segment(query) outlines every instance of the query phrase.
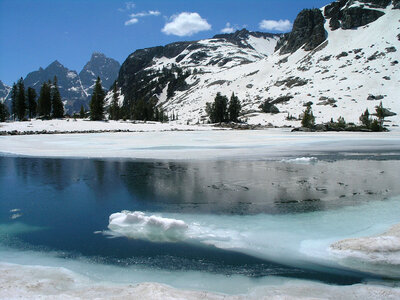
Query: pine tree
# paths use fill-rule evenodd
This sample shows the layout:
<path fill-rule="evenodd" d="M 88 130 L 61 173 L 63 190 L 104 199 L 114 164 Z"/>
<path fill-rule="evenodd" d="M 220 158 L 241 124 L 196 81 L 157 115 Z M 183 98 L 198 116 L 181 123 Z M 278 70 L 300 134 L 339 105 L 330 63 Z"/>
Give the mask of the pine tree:
<path fill-rule="evenodd" d="M 38 106 L 37 111 L 38 109 L 38 115 L 41 117 L 48 118 L 50 117 L 51 109 L 51 87 L 49 83 L 45 81 L 42 85 L 38 101 Z"/>
<path fill-rule="evenodd" d="M 206 103 L 206 112 L 208 115 L 212 123 L 220 123 L 228 120 L 229 119 L 227 106 L 228 102 L 228 98 L 225 96 L 223 96 L 219 93 L 217 93 L 213 103 Z"/>
<path fill-rule="evenodd" d="M 229 111 L 229 120 L 233 122 L 238 122 L 238 118 L 241 111 L 241 105 L 239 100 L 237 96 L 233 95 L 235 94 L 233 92 L 232 95 L 230 99 L 228 111 Z"/>
<path fill-rule="evenodd" d="M 96 81 L 90 103 L 90 119 L 94 121 L 97 120 L 103 120 L 104 118 L 104 102 L 105 94 L 102 87 L 100 78 L 98 77 Z"/>
<path fill-rule="evenodd" d="M 36 97 L 37 95 L 35 89 L 29 87 L 27 92 L 28 104 L 28 112 L 29 118 L 35 117 L 36 115 L 37 108 Z"/>
<path fill-rule="evenodd" d="M 5 122 L 9 116 L 9 113 L 7 107 L 4 103 L 0 101 L 0 122 Z"/>
<path fill-rule="evenodd" d="M 16 106 L 18 90 L 16 83 L 13 83 L 12 89 L 11 92 L 11 111 L 12 119 L 15 120 L 16 114 Z"/>
<path fill-rule="evenodd" d="M 16 112 L 17 116 L 20 121 L 24 119 L 26 111 L 26 104 L 24 83 L 22 77 L 21 77 L 18 82 L 17 85 L 17 89 L 16 108 Z"/>
<path fill-rule="evenodd" d="M 57 77 L 55 76 L 54 76 L 52 92 L 52 117 L 55 118 L 63 118 L 64 114 L 64 109 L 60 94 L 58 87 Z"/>
<path fill-rule="evenodd" d="M 362 113 L 359 119 L 362 125 L 363 125 L 367 128 L 370 128 L 371 124 L 371 122 L 370 115 L 368 110 L 367 108 L 363 114 Z"/>
<path fill-rule="evenodd" d="M 120 119 L 119 112 L 119 106 L 118 101 L 119 95 L 117 87 L 115 83 L 114 82 L 113 92 L 113 96 L 109 111 L 111 120 L 118 120 Z"/>
<path fill-rule="evenodd" d="M 81 105 L 80 112 L 80 118 L 83 119 L 85 118 L 85 110 L 83 105 Z"/>
<path fill-rule="evenodd" d="M 383 124 L 385 116 L 385 112 L 382 104 L 382 100 L 379 105 L 379 106 L 374 107 L 376 108 L 376 116 L 377 116 L 380 127 L 384 128 L 383 127 Z"/>
<path fill-rule="evenodd" d="M 307 128 L 311 128 L 314 126 L 315 122 L 315 118 L 312 112 L 311 106 L 309 105 L 303 113 L 303 117 L 301 122 L 302 126 Z"/>

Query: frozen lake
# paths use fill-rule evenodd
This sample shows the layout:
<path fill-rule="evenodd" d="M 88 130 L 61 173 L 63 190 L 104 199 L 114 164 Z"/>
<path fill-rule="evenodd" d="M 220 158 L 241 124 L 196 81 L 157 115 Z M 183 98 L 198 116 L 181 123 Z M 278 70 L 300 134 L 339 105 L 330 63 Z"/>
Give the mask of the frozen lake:
<path fill-rule="evenodd" d="M 399 251 L 391 248 L 383 261 L 331 251 L 330 245 L 340 240 L 381 234 L 400 221 L 400 187 L 398 183 L 400 164 L 400 142 L 398 133 L 378 134 L 298 134 L 272 130 L 240 132 L 170 132 L 123 134 L 59 135 L 0 137 L 1 148 L 4 154 L 0 159 L 0 268 L 14 271 L 29 282 L 34 280 L 34 271 L 24 269 L 23 265 L 62 267 L 75 273 L 67 275 L 63 269 L 49 270 L 47 276 L 59 284 L 67 276 L 75 276 L 74 282 L 89 280 L 94 284 L 135 284 L 149 282 L 165 284 L 180 289 L 249 295 L 266 286 L 280 286 L 282 293 L 288 292 L 287 282 L 298 278 L 322 293 L 317 281 L 339 289 L 352 288 L 372 282 L 382 288 L 399 284 Z M 301 296 L 301 290 L 293 289 L 290 295 Z M 399 289 L 388 288 L 393 293 Z"/>

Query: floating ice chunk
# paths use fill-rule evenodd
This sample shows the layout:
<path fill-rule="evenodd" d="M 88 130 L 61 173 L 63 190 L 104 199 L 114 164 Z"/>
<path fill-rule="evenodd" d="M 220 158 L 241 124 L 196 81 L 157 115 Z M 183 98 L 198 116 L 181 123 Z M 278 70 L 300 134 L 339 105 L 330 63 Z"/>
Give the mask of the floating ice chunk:
<path fill-rule="evenodd" d="M 356 238 L 345 239 L 334 243 L 330 246 L 330 250 L 333 254 L 342 259 L 342 263 L 346 265 L 352 265 L 357 262 L 361 262 L 362 270 L 367 271 L 372 271 L 377 272 L 377 269 L 381 269 L 385 270 L 389 267 L 398 266 L 398 271 L 393 275 L 400 276 L 400 224 L 397 224 L 384 233 L 376 236 Z"/>
<path fill-rule="evenodd" d="M 188 226 L 184 221 L 180 220 L 172 219 L 154 215 L 147 216 L 142 212 L 137 211 L 131 212 L 126 210 L 119 213 L 112 214 L 109 218 L 109 224 L 108 228 L 113 232 L 130 238 L 147 240 L 155 242 L 174 242 L 186 239 L 186 233 Z"/>
<path fill-rule="evenodd" d="M 13 220 L 18 218 L 22 216 L 22 214 L 20 213 L 15 213 L 17 214 L 12 214 L 10 218 L 13 219 Z"/>
<path fill-rule="evenodd" d="M 18 208 L 14 208 L 16 209 L 11 209 L 10 212 L 14 212 L 12 213 L 17 212 L 21 211 L 22 210 Z"/>
<path fill-rule="evenodd" d="M 297 157 L 299 158 L 285 159 L 281 161 L 287 163 L 291 163 L 304 164 L 313 163 L 317 162 L 318 159 L 315 157 Z"/>

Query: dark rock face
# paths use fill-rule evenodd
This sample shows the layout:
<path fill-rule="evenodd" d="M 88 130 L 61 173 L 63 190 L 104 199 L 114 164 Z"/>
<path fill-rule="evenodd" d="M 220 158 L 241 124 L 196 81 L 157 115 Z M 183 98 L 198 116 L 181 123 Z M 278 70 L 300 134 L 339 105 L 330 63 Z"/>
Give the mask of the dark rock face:
<path fill-rule="evenodd" d="M 400 9 L 400 0 L 393 0 L 392 3 L 394 7 L 392 8 L 396 9 Z"/>
<path fill-rule="evenodd" d="M 372 8 L 385 8 L 390 4 L 391 0 L 362 0 L 358 2 L 364 3 L 368 5 Z M 352 2 L 354 2 L 353 0 Z"/>
<path fill-rule="evenodd" d="M 167 58 L 172 58 L 177 56 L 190 45 L 193 43 L 191 42 L 177 42 L 165 46 L 161 46 L 137 50 L 132 54 L 128 57 L 122 65 L 120 69 L 117 81 L 118 86 L 122 88 L 122 94 L 127 95 L 130 99 L 130 97 L 134 97 L 132 87 L 132 83 L 145 78 L 146 74 L 142 71 L 151 65 L 154 58 L 166 57 Z"/>
<path fill-rule="evenodd" d="M 120 67 L 120 63 L 111 58 L 107 58 L 103 53 L 93 53 L 89 62 L 87 63 L 79 74 L 83 87 L 88 91 L 86 92 L 91 93 L 92 87 L 94 85 L 97 78 L 99 76 L 102 82 L 103 87 L 108 90 L 117 78 Z"/>
<path fill-rule="evenodd" d="M 349 7 L 355 2 L 352 0 L 349 1 L 345 0 L 341 0 L 332 3 L 326 6 L 324 10 L 324 14 L 327 19 L 330 19 L 329 24 L 331 29 L 335 30 L 339 28 L 346 29 L 351 29 L 366 25 L 376 20 L 384 14 L 383 12 L 367 8 L 385 8 L 390 4 L 391 0 L 364 0 L 358 1 L 365 4 L 365 7 L 364 5 L 353 7 Z"/>
<path fill-rule="evenodd" d="M 57 77 L 59 90 L 63 101 L 68 100 L 65 107 L 67 112 L 78 111 L 82 103 L 83 105 L 87 98 L 87 94 L 82 87 L 81 81 L 76 71 L 69 70 L 56 60 L 47 67 L 45 69 L 41 68 L 37 71 L 32 72 L 28 74 L 24 80 L 25 87 L 31 87 L 35 89 L 38 96 L 39 97 L 41 87 L 43 83 L 49 80 L 53 81 L 55 75 Z"/>
<path fill-rule="evenodd" d="M 355 28 L 366 25 L 376 20 L 380 17 L 384 15 L 384 13 L 376 10 L 365 9 L 358 7 L 354 7 L 344 10 L 342 18 L 342 26 L 340 26 L 344 29 L 350 29 Z"/>
<path fill-rule="evenodd" d="M 320 10 L 316 9 L 309 10 L 307 9 L 300 12 L 297 17 L 294 23 L 292 32 L 287 36 L 287 42 L 281 47 L 280 54 L 292 53 L 294 52 L 303 46 L 306 51 L 312 50 L 326 40 L 326 33 L 324 28 L 324 24 L 325 20 Z"/>

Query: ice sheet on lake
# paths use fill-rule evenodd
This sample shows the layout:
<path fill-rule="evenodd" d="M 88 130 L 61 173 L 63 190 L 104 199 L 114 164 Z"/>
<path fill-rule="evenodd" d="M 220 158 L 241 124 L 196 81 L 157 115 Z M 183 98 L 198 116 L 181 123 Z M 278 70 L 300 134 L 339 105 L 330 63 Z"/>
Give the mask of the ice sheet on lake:
<path fill-rule="evenodd" d="M 118 157 L 142 159 L 167 159 L 171 160 L 202 159 L 262 159 L 274 157 L 282 158 L 291 156 L 298 157 L 308 157 L 322 152 L 359 151 L 375 151 L 390 150 L 398 153 L 400 149 L 400 130 L 382 133 L 333 132 L 321 133 L 291 133 L 289 129 L 269 129 L 271 130 L 227 131 L 203 131 L 181 132 L 177 131 L 159 132 L 108 133 L 94 134 L 34 135 L 22 136 L 0 136 L 0 152 L 18 155 L 53 157 Z"/>
<path fill-rule="evenodd" d="M 372 202 L 357 207 L 345 207 L 334 210 L 284 215 L 271 215 L 263 214 L 252 216 L 220 215 L 165 214 L 156 216 L 149 213 L 124 211 L 110 216 L 109 229 L 117 235 L 151 241 L 158 241 L 200 243 L 214 246 L 219 248 L 237 251 L 260 258 L 292 266 L 319 269 L 320 266 L 335 267 L 343 267 L 343 262 L 331 250 L 331 245 L 340 240 L 378 234 L 399 222 L 400 210 L 399 202 L 400 197 L 388 200 Z M 400 278 L 398 236 L 389 239 L 387 235 L 369 239 L 376 248 L 370 250 L 371 257 L 366 256 L 360 264 L 344 265 L 350 269 Z M 376 266 L 376 257 L 378 253 L 385 262 L 385 266 L 381 268 Z M 373 241 L 379 239 L 380 244 L 375 245 Z M 342 242 L 336 245 L 346 245 L 351 243 Z M 358 238 L 353 241 L 364 241 Z M 366 243 L 360 243 L 366 247 Z"/>

